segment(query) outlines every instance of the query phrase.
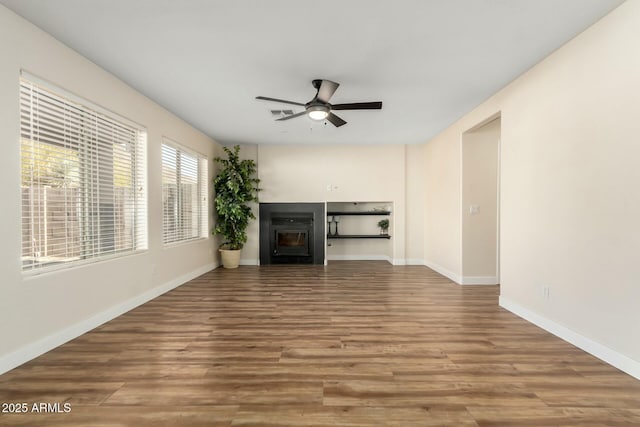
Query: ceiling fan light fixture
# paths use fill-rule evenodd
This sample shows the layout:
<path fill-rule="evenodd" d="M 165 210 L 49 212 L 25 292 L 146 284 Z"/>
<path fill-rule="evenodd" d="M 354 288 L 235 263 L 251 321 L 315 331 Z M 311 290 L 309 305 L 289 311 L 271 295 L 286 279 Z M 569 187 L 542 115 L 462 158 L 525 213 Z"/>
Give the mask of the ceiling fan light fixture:
<path fill-rule="evenodd" d="M 326 119 L 329 113 L 329 108 L 326 106 L 322 105 L 319 105 L 315 106 L 311 106 L 307 109 L 307 113 L 309 117 L 313 120 L 320 121 Z"/>
<path fill-rule="evenodd" d="M 340 84 L 327 80 L 317 79 L 312 81 L 313 86 L 317 92 L 314 98 L 305 104 L 272 97 L 257 96 L 256 99 L 299 106 L 303 106 L 304 110 L 294 114 L 287 114 L 290 110 L 280 110 L 284 116 L 275 119 L 275 121 L 280 121 L 287 120 L 306 115 L 312 120 L 317 121 L 327 120 L 337 128 L 348 123 L 332 111 L 337 110 L 380 110 L 382 107 L 382 101 L 332 104 L 329 101 Z"/>

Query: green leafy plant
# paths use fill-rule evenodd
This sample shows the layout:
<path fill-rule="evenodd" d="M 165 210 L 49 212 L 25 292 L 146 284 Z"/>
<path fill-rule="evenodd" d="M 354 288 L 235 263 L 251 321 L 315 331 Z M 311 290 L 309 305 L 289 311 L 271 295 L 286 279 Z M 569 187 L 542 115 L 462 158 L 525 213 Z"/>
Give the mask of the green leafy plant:
<path fill-rule="evenodd" d="M 237 144 L 233 149 L 223 147 L 228 158 L 216 157 L 214 161 L 222 166 L 214 181 L 215 196 L 214 203 L 217 216 L 217 221 L 213 233 L 222 236 L 226 240 L 220 248 L 235 250 L 241 249 L 247 240 L 246 229 L 251 219 L 256 218 L 249 205 L 250 202 L 258 202 L 259 179 L 255 178 L 257 167 L 255 161 L 250 159 L 240 160 L 239 155 L 240 148 Z"/>
<path fill-rule="evenodd" d="M 381 228 L 382 231 L 385 232 L 388 230 L 389 226 L 389 220 L 387 219 L 383 219 L 379 221 L 377 225 Z"/>

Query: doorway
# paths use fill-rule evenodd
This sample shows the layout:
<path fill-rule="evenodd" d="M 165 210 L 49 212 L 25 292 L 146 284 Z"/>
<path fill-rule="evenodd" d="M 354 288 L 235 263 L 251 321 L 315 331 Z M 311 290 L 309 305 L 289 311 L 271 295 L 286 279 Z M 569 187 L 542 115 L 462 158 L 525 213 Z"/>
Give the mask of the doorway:
<path fill-rule="evenodd" d="M 462 136 L 462 270 L 461 284 L 494 285 L 499 283 L 499 159 L 501 133 L 501 119 L 499 113 L 466 132 Z"/>

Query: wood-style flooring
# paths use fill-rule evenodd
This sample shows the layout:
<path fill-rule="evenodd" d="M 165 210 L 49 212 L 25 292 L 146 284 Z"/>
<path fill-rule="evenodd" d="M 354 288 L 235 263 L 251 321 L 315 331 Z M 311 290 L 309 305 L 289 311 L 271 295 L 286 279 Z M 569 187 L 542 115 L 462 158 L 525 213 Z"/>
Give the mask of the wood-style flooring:
<path fill-rule="evenodd" d="M 58 403 L 71 405 L 69 413 L 0 414 L 0 425 L 69 426 L 572 426 L 640 426 L 640 382 L 497 306 L 498 286 L 461 287 L 423 266 L 392 266 L 385 262 L 332 262 L 327 266 L 269 266 L 214 270 L 0 377 L 0 402 L 27 403 Z"/>

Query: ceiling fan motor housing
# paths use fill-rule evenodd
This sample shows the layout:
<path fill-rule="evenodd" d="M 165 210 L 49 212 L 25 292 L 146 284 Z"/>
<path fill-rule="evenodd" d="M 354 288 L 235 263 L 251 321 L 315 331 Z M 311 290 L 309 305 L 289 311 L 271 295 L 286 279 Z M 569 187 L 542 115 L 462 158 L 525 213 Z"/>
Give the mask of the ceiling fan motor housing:
<path fill-rule="evenodd" d="M 326 118 L 330 111 L 330 105 L 323 103 L 314 100 L 314 101 L 307 103 L 305 107 L 306 111 L 310 118 L 317 120 L 322 120 Z"/>

